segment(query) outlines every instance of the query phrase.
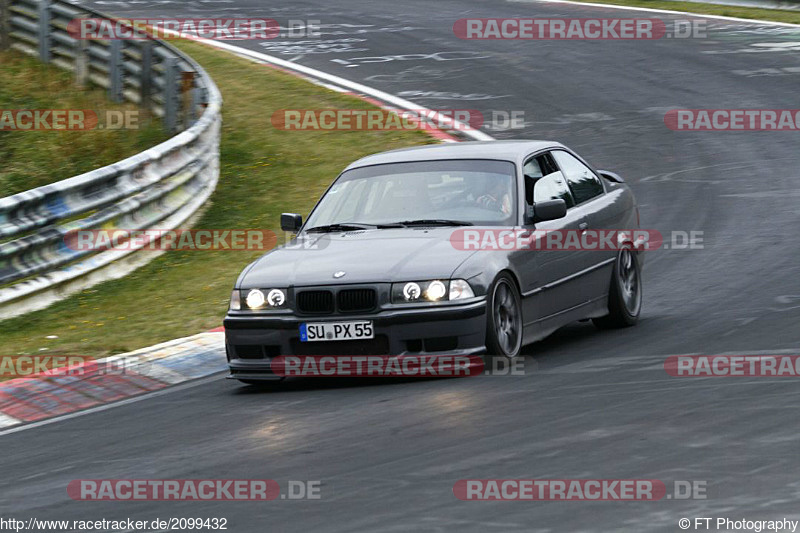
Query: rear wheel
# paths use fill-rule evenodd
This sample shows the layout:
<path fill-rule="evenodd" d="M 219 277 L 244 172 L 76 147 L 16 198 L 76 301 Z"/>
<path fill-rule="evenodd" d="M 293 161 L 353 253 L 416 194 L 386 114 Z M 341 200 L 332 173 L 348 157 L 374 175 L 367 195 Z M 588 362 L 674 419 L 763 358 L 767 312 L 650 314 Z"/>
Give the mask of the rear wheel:
<path fill-rule="evenodd" d="M 500 355 L 513 358 L 519 354 L 522 342 L 522 324 L 521 301 L 519 293 L 513 280 L 508 274 L 502 273 L 493 283 L 489 290 L 487 304 L 487 320 L 486 345 L 490 355 Z"/>
<path fill-rule="evenodd" d="M 641 270 L 637 255 L 630 247 L 620 250 L 614 265 L 608 299 L 609 314 L 603 317 L 593 319 L 594 324 L 600 328 L 616 328 L 634 326 L 638 321 L 642 303 L 642 285 Z"/>

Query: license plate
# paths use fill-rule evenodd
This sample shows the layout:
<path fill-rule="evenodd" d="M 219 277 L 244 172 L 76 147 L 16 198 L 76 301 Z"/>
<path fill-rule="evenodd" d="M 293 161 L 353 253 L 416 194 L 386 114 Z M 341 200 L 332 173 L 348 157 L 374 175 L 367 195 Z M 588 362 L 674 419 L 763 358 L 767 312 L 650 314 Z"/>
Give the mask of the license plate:
<path fill-rule="evenodd" d="M 374 333 L 372 321 L 351 321 L 347 322 L 302 323 L 300 326 L 300 339 L 302 342 L 325 341 L 370 339 L 374 338 Z"/>

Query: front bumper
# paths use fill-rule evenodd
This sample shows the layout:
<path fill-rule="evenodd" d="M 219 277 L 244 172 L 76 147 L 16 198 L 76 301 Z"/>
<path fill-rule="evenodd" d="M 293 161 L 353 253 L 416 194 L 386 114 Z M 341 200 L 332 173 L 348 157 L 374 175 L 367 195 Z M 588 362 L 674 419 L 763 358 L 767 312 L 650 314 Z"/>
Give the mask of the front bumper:
<path fill-rule="evenodd" d="M 226 349 L 230 371 L 228 378 L 254 380 L 279 378 L 272 371 L 270 361 L 278 355 L 469 355 L 485 352 L 486 302 L 482 300 L 468 304 L 410 309 L 393 309 L 371 314 L 328 315 L 323 318 L 293 315 L 265 316 L 228 315 L 225 319 Z M 374 340 L 299 342 L 299 324 L 306 322 L 336 322 L 371 319 L 374 330 Z"/>

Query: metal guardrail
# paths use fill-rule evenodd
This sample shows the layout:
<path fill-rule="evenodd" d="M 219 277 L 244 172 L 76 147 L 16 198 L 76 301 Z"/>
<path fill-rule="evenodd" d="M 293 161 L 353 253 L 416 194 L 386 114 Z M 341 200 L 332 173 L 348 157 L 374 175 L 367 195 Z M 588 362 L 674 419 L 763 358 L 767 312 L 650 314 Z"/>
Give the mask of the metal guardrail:
<path fill-rule="evenodd" d="M 111 18 L 101 13 L 58 0 L 0 0 L 0 49 L 16 49 L 74 73 L 77 85 L 94 84 L 107 89 L 110 100 L 131 102 L 161 118 L 167 130 L 180 133 L 157 146 L 119 162 L 68 179 L 0 199 L 0 319 L 37 309 L 82 288 L 121 274 L 114 265 L 137 249 L 109 250 L 96 253 L 71 249 L 65 244 L 65 234 L 80 229 L 124 228 L 129 229 L 173 229 L 193 215 L 214 191 L 219 175 L 219 150 L 222 98 L 214 82 L 194 60 L 163 41 L 148 38 L 127 40 L 73 39 L 67 25 L 76 18 Z"/>

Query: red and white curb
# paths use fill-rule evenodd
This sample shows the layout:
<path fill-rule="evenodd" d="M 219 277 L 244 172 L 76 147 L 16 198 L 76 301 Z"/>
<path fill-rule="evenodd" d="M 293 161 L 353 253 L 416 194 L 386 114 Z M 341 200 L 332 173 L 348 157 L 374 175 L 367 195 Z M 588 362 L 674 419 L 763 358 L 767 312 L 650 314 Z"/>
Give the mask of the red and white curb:
<path fill-rule="evenodd" d="M 17 378 L 0 383 L 0 429 L 63 415 L 122 400 L 227 370 L 224 344 L 224 333 L 220 329 L 166 342 L 131 352 L 96 360 L 85 371 L 68 373 L 52 371 L 43 376 L 32 378 Z M 103 370 L 108 368 L 120 370 L 108 373 Z"/>

